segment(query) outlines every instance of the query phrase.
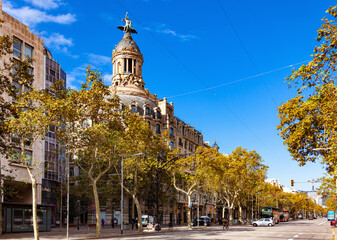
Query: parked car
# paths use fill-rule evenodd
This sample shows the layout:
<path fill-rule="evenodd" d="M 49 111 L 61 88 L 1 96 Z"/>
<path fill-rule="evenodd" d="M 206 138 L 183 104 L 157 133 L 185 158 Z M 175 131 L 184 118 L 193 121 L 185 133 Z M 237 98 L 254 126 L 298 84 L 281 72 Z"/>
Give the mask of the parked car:
<path fill-rule="evenodd" d="M 146 215 L 142 215 L 142 226 L 144 227 L 148 227 L 146 226 L 150 223 L 153 224 L 154 222 L 154 217 L 152 216 Z"/>
<path fill-rule="evenodd" d="M 202 216 L 198 219 L 194 219 L 193 222 L 193 226 L 209 226 L 211 225 L 211 221 L 209 217 L 207 216 Z M 199 221 L 199 225 L 198 223 Z"/>
<path fill-rule="evenodd" d="M 274 219 L 268 218 L 262 218 L 256 221 L 253 221 L 252 224 L 254 227 L 261 226 L 270 226 L 270 227 L 275 225 L 274 221 L 272 220 Z"/>
<path fill-rule="evenodd" d="M 333 226 L 337 227 L 337 220 L 334 220 L 330 222 L 330 225 Z"/>
<path fill-rule="evenodd" d="M 315 219 L 314 218 L 311 214 L 308 219 L 311 220 Z"/>

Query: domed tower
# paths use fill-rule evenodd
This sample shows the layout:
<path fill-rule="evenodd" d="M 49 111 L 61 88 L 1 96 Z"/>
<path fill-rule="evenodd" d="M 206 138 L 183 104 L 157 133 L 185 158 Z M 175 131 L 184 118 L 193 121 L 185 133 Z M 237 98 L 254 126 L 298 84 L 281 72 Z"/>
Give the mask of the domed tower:
<path fill-rule="evenodd" d="M 143 56 L 140 51 L 138 46 L 133 40 L 131 34 L 134 33 L 138 33 L 131 26 L 132 23 L 127 16 L 121 21 L 125 21 L 125 26 L 119 26 L 118 28 L 124 32 L 123 38 L 118 44 L 113 51 L 112 61 L 113 67 L 113 73 L 111 89 L 113 93 L 120 95 L 121 94 L 133 95 L 140 96 L 144 96 L 148 95 L 148 91 L 143 88 L 145 84 L 142 76 L 142 72 Z"/>

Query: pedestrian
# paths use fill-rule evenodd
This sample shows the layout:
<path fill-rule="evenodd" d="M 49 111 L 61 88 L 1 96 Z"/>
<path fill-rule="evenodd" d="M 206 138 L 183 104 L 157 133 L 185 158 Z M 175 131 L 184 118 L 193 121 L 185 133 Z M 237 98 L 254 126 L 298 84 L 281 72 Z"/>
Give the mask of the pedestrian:
<path fill-rule="evenodd" d="M 101 220 L 102 228 L 104 228 L 105 220 L 102 218 Z"/>
<path fill-rule="evenodd" d="M 131 223 L 132 231 L 134 228 L 135 219 L 133 218 L 131 219 Z"/>
<path fill-rule="evenodd" d="M 118 222 L 117 218 L 114 219 L 114 223 L 116 227 L 117 229 L 118 227 Z"/>
<path fill-rule="evenodd" d="M 80 230 L 80 227 L 78 222 L 77 225 L 77 230 Z"/>
<path fill-rule="evenodd" d="M 138 230 L 138 218 L 137 216 L 135 220 L 136 230 Z"/>
<path fill-rule="evenodd" d="M 115 227 L 114 223 L 114 219 L 112 217 L 111 221 L 112 227 L 113 229 Z"/>

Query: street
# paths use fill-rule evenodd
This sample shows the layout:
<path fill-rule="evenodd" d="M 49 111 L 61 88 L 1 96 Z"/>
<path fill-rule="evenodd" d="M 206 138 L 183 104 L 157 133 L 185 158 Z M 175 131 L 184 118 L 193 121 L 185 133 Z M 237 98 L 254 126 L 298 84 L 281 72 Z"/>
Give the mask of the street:
<path fill-rule="evenodd" d="M 292 221 L 278 224 L 273 227 L 262 227 L 240 226 L 231 226 L 229 230 L 224 230 L 219 226 L 212 226 L 205 229 L 190 231 L 169 232 L 158 234 L 154 234 L 146 236 L 140 236 L 136 238 L 135 236 L 124 238 L 122 238 L 128 240 L 135 239 L 184 239 L 188 240 L 197 239 L 221 239 L 232 240 L 236 239 L 245 240 L 259 240 L 264 239 L 268 240 L 275 239 L 289 240 L 312 239 L 322 240 L 327 239 L 331 239 L 331 228 L 328 221 L 324 218 L 320 218 L 315 220 L 304 220 Z"/>
<path fill-rule="evenodd" d="M 132 230 L 125 231 L 124 237 L 120 237 L 120 233 L 116 228 L 113 232 L 111 228 L 104 228 L 101 239 L 121 239 L 125 240 L 142 239 L 184 239 L 188 240 L 199 239 L 197 240 L 205 239 L 240 240 L 262 240 L 260 239 L 270 240 L 274 239 L 281 240 L 327 240 L 332 238 L 331 228 L 326 218 L 321 218 L 314 220 L 301 220 L 286 222 L 282 222 L 272 227 L 253 227 L 249 225 L 245 226 L 230 226 L 230 230 L 223 230 L 221 225 L 213 225 L 209 227 L 203 227 L 199 229 L 193 228 L 192 231 L 187 230 L 186 227 L 174 227 L 174 231 L 164 228 L 160 233 L 148 232 L 140 234 Z M 70 239 L 95 239 L 94 229 L 88 232 L 83 229 L 79 231 L 72 229 L 70 232 Z M 65 231 L 59 233 L 58 229 L 54 229 L 50 232 L 40 232 L 40 240 L 61 239 L 66 239 Z M 5 234 L 0 237 L 0 239 L 5 239 L 28 240 L 33 239 L 33 233 L 19 233 L 15 234 Z"/>

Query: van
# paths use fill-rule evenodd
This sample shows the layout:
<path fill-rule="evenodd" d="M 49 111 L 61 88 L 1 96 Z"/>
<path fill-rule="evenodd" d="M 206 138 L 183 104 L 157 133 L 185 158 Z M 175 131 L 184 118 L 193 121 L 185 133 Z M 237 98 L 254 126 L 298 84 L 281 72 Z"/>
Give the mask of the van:
<path fill-rule="evenodd" d="M 142 215 L 142 225 L 143 227 L 147 227 L 147 226 L 149 223 L 153 225 L 154 221 L 154 217 L 149 215 Z"/>

